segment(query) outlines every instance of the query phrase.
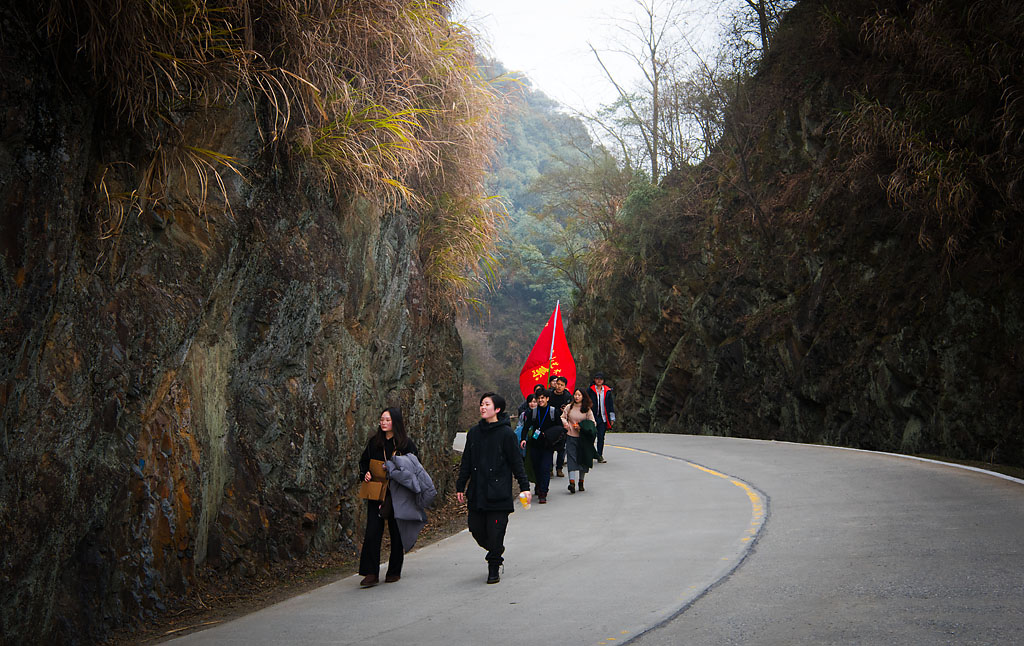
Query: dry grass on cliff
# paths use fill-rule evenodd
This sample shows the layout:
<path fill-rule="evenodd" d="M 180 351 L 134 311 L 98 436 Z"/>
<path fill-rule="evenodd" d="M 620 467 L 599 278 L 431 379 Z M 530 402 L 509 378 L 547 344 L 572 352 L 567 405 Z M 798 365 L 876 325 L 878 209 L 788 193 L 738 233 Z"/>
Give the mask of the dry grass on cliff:
<path fill-rule="evenodd" d="M 940 251 L 948 264 L 972 253 L 1006 253 L 1018 264 L 1024 261 L 1024 245 L 1015 230 L 1024 205 L 1024 165 L 1020 135 L 1024 125 L 1024 87 L 1019 76 L 1024 42 L 1020 27 L 1024 10 L 1004 0 L 978 0 L 968 3 L 931 0 L 912 5 L 875 8 L 859 21 L 846 21 L 839 15 L 828 15 L 825 37 L 830 41 L 856 43 L 849 46 L 870 54 L 874 69 L 842 126 L 843 139 L 859 152 L 862 163 L 874 164 L 892 205 L 901 210 L 908 223 L 916 228 L 919 245 Z"/>
<path fill-rule="evenodd" d="M 324 183 L 340 193 L 355 193 L 384 206 L 410 205 L 422 214 L 429 233 L 425 268 L 442 304 L 456 304 L 473 286 L 465 277 L 486 275 L 486 241 L 493 238 L 499 211 L 483 192 L 483 177 L 495 144 L 497 97 L 477 70 L 472 33 L 448 19 L 450 0 L 225 0 L 215 3 L 202 0 L 135 2 L 131 0 L 50 0 L 42 8 L 45 31 L 56 50 L 87 64 L 95 87 L 103 92 L 122 121 L 144 137 L 160 168 L 180 167 L 201 186 L 195 197 L 197 211 L 206 206 L 207 187 L 217 188 L 226 203 L 222 173 L 247 173 L 240 161 L 222 152 L 210 151 L 182 126 L 193 114 L 240 102 L 251 106 L 267 144 L 284 145 L 314 163 Z M 148 202 L 158 201 L 168 173 L 137 172 L 138 189 L 119 185 L 105 200 L 108 213 L 98 215 L 104 234 L 115 235 L 125 212 L 141 212 Z"/>

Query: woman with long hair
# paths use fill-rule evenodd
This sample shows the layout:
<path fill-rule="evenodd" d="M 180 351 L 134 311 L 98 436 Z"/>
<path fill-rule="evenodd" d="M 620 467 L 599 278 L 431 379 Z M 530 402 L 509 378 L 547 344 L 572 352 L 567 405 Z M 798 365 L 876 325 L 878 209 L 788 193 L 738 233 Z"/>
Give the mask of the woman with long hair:
<path fill-rule="evenodd" d="M 515 430 L 517 437 L 517 441 L 522 446 L 521 451 L 521 455 L 525 458 L 526 453 L 525 448 L 525 428 L 527 424 L 528 418 L 532 416 L 538 405 L 535 394 L 530 393 L 526 398 L 523 409 L 520 413 L 517 426 Z"/>
<path fill-rule="evenodd" d="M 367 518 L 360 558 L 359 574 L 365 576 L 359 584 L 363 587 L 371 587 L 379 583 L 379 576 L 381 545 L 385 523 L 388 527 L 390 539 L 390 553 L 385 582 L 395 582 L 400 579 L 404 558 L 404 550 L 397 522 L 394 517 L 387 493 L 383 502 L 367 499 Z M 370 459 L 386 461 L 397 454 L 413 454 L 419 457 L 415 443 L 407 436 L 400 407 L 390 407 L 381 412 L 377 432 L 371 435 L 360 458 L 359 467 L 365 481 L 371 481 Z"/>
<path fill-rule="evenodd" d="M 576 388 L 573 392 L 571 403 L 565 407 L 561 417 L 563 424 L 567 431 L 566 444 L 567 463 L 569 474 L 568 491 L 573 495 L 576 491 L 576 479 L 578 474 L 580 492 L 585 491 L 584 484 L 584 478 L 592 463 L 592 450 L 588 451 L 589 444 L 580 436 L 580 423 L 585 420 L 595 423 L 591 400 L 582 389 Z"/>

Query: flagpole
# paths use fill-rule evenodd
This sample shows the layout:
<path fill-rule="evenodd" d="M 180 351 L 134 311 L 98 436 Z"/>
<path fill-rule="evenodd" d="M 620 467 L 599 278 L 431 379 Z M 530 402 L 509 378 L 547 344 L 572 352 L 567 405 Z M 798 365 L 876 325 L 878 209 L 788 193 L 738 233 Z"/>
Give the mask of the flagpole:
<path fill-rule="evenodd" d="M 568 381 L 567 385 L 572 386 L 576 376 L 576 368 L 561 321 L 561 303 L 558 299 L 553 313 L 545 324 L 532 347 L 520 371 L 519 382 L 521 394 L 526 398 L 539 385 L 545 388 L 544 380 L 545 372 L 549 378 L 556 375 Z M 544 332 L 548 327 L 552 328 L 550 338 L 544 339 Z M 545 367 L 544 356 L 545 345 L 548 351 L 548 360 Z"/>
<path fill-rule="evenodd" d="M 550 379 L 551 373 L 555 339 L 555 331 L 557 326 L 560 321 L 560 299 L 556 301 L 556 306 L 553 320 L 550 349 L 549 350 L 549 358 L 548 373 Z"/>

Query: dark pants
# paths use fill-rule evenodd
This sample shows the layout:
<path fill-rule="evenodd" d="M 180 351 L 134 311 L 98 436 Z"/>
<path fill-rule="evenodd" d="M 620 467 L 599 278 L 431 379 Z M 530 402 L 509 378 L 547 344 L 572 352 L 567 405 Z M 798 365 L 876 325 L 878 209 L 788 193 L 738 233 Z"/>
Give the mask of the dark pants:
<path fill-rule="evenodd" d="M 535 490 L 538 495 L 542 494 L 546 495 L 549 489 L 552 463 L 552 450 L 538 447 L 531 447 L 529 453 L 533 467 L 536 487 Z"/>
<path fill-rule="evenodd" d="M 556 451 L 557 457 L 555 466 L 558 471 L 562 469 L 566 462 L 566 450 L 564 442 L 560 446 Z"/>
<path fill-rule="evenodd" d="M 468 527 L 477 544 L 487 550 L 486 559 L 489 565 L 500 565 L 503 561 L 504 539 L 508 523 L 509 511 L 485 511 L 468 509 Z"/>
<path fill-rule="evenodd" d="M 605 421 L 599 417 L 596 424 L 597 436 L 596 449 L 597 455 L 603 457 L 603 452 L 605 441 L 605 436 L 607 429 Z"/>
<path fill-rule="evenodd" d="M 388 526 L 390 538 L 390 551 L 387 575 L 400 576 L 404 560 L 404 551 L 401 538 L 396 520 L 392 518 L 385 520 L 379 516 L 380 503 L 373 501 L 367 501 L 367 523 L 360 558 L 359 574 L 364 576 L 369 575 L 379 575 L 381 545 L 385 522 Z"/>

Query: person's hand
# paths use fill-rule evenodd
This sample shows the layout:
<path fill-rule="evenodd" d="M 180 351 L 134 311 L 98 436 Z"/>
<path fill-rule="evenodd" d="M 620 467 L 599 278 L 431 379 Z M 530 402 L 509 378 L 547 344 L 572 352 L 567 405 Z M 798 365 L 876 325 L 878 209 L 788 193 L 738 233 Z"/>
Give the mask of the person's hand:
<path fill-rule="evenodd" d="M 368 471 L 367 471 L 364 476 L 364 481 L 368 482 L 371 481 L 372 477 L 370 472 Z"/>
<path fill-rule="evenodd" d="M 522 440 L 520 444 L 520 448 L 523 449 L 527 448 L 526 447 L 526 440 Z"/>
<path fill-rule="evenodd" d="M 458 502 L 461 504 L 466 502 L 465 495 L 463 492 L 457 492 L 456 494 Z"/>
<path fill-rule="evenodd" d="M 526 500 L 528 504 L 532 502 L 532 495 L 531 491 L 528 490 L 524 492 L 526 496 Z"/>

